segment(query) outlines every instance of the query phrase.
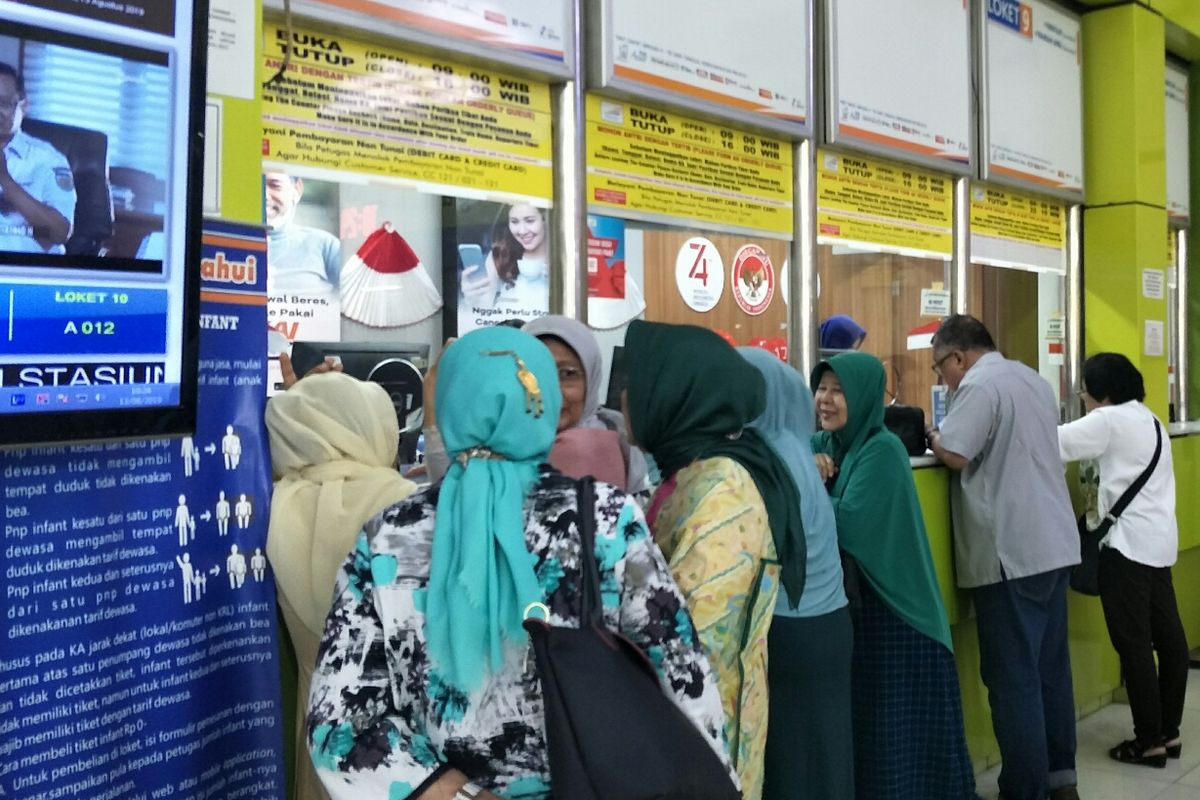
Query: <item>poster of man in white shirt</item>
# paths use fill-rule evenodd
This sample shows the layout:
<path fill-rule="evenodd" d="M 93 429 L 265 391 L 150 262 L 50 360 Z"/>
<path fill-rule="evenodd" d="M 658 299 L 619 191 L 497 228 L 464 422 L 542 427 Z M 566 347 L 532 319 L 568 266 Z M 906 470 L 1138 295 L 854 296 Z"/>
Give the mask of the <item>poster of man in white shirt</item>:
<path fill-rule="evenodd" d="M 342 251 L 340 238 L 327 228 L 336 229 L 336 184 L 319 181 L 310 181 L 283 171 L 267 171 L 264 175 L 264 208 L 268 231 L 268 317 L 271 325 L 283 325 L 285 335 L 292 340 L 340 340 L 341 311 L 340 290 Z M 300 207 L 307 190 L 315 200 Z M 320 225 L 308 224 L 309 220 L 322 220 Z M 296 219 L 302 211 L 306 222 Z M 327 206 L 332 208 L 332 215 L 326 212 Z"/>

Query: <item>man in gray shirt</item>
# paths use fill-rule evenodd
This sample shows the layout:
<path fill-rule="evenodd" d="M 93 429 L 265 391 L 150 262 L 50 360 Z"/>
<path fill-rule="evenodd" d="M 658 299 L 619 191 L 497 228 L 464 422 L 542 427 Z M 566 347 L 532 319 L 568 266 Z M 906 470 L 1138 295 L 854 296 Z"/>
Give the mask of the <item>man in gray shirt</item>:
<path fill-rule="evenodd" d="M 951 499 L 958 585 L 973 591 L 979 639 L 981 676 L 988 689 L 994 728 L 1003 761 L 999 784 L 1003 800 L 1077 800 L 1075 718 L 1067 633 L 1066 593 L 1070 568 L 1079 562 L 1079 541 L 1057 445 L 1058 406 L 1048 383 L 1035 371 L 998 353 L 986 327 L 972 316 L 954 315 L 943 321 L 933 340 L 934 369 L 952 392 L 942 427 L 929 432 L 931 450 L 957 474 L 952 478 Z"/>

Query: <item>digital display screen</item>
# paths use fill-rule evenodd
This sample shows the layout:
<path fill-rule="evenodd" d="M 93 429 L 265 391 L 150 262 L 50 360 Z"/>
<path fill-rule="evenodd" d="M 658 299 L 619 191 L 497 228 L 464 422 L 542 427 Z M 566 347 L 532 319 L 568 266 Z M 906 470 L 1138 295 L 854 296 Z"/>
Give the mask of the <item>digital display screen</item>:
<path fill-rule="evenodd" d="M 67 440 L 174 434 L 192 430 L 195 412 L 204 59 L 207 33 L 207 3 L 178 0 L 86 4 L 73 0 L 0 2 L 0 446 Z"/>

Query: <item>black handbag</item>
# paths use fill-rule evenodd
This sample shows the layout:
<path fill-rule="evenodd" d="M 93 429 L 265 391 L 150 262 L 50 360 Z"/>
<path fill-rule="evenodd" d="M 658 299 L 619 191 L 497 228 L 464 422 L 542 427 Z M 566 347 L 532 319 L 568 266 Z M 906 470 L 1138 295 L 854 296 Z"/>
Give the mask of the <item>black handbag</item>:
<path fill-rule="evenodd" d="M 715 751 L 689 718 L 665 695 L 651 661 L 634 643 L 604 626 L 594 545 L 594 491 L 591 477 L 577 482 L 581 557 L 581 623 L 579 629 L 550 626 L 545 620 L 527 618 L 524 623 L 532 642 L 543 695 L 552 795 L 557 800 L 741 800 L 740 794 Z"/>
<path fill-rule="evenodd" d="M 924 411 L 921 407 L 898 404 L 885 406 L 884 413 L 884 426 L 899 438 L 910 456 L 920 456 L 926 454 L 927 442 Z"/>
<path fill-rule="evenodd" d="M 1162 450 L 1162 431 L 1159 422 L 1155 418 L 1156 446 L 1151 462 L 1126 490 L 1114 504 L 1105 517 L 1095 529 L 1088 529 L 1086 522 L 1086 514 L 1078 516 L 1077 525 L 1081 540 L 1081 562 L 1073 569 L 1069 579 L 1071 588 L 1079 593 L 1091 596 L 1098 596 L 1100 592 L 1099 583 L 1099 568 L 1101 543 L 1113 525 L 1144 486 L 1157 466 Z"/>

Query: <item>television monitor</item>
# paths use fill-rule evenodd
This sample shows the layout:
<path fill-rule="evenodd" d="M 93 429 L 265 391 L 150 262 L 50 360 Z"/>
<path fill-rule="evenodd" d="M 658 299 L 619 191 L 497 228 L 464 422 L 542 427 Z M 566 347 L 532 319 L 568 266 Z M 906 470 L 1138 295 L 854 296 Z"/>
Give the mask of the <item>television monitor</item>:
<path fill-rule="evenodd" d="M 14 188 L 0 180 L 0 447 L 59 441 L 173 435 L 191 432 L 195 425 L 205 72 L 208 24 L 208 0 L 125 0 L 119 3 L 84 3 L 77 0 L 0 0 L 0 143 Z"/>
<path fill-rule="evenodd" d="M 402 434 L 418 433 L 423 425 L 423 375 L 428 363 L 430 347 L 426 344 L 370 342 L 307 342 L 299 341 L 292 344 L 291 358 L 293 369 L 301 377 L 328 358 L 339 360 L 344 372 L 361 380 L 379 383 L 388 393 L 395 407 Z"/>

